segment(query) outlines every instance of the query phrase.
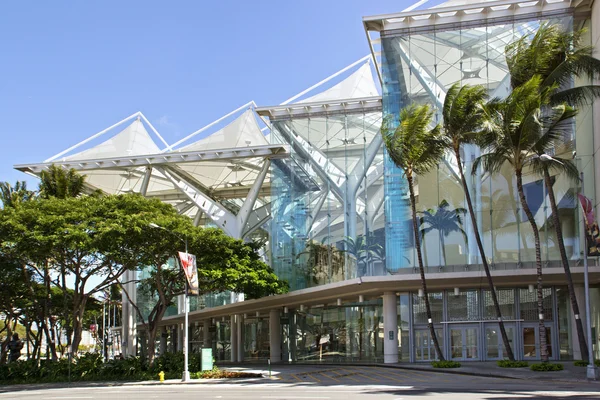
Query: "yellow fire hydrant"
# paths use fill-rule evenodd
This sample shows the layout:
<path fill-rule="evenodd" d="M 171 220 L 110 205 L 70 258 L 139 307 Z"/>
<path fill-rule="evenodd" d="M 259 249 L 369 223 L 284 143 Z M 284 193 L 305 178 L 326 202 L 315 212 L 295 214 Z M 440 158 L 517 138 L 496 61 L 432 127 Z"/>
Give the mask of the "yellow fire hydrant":
<path fill-rule="evenodd" d="M 159 375 L 159 380 L 160 382 L 164 382 L 165 373 L 162 370 L 160 373 L 159 371 L 158 377 Z"/>

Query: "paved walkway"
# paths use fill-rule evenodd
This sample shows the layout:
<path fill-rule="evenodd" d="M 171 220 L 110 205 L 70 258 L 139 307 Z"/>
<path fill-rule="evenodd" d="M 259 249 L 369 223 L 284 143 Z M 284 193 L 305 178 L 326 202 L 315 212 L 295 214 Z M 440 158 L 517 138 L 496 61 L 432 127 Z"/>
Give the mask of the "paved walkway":
<path fill-rule="evenodd" d="M 562 362 L 564 371 L 542 372 L 533 371 L 528 368 L 499 368 L 495 362 L 463 362 L 461 368 L 445 369 L 433 368 L 430 363 L 371 364 L 322 364 L 318 365 L 312 364 L 274 364 L 271 369 L 273 376 L 288 380 L 305 381 L 311 380 L 315 382 L 340 380 L 339 375 L 347 378 L 343 381 L 350 381 L 358 379 L 364 382 L 374 381 L 377 375 L 373 375 L 362 368 L 376 367 L 380 374 L 388 375 L 399 373 L 387 370 L 393 369 L 406 371 L 405 375 L 413 374 L 415 381 L 431 379 L 431 373 L 441 373 L 514 379 L 535 380 L 565 382 L 587 382 L 585 367 L 575 367 L 572 362 Z M 243 365 L 223 365 L 219 368 L 260 373 L 267 377 L 269 372 L 267 366 L 263 365 L 241 364 Z M 309 372 L 312 370 L 317 371 L 324 370 L 324 375 L 319 372 Z"/>
<path fill-rule="evenodd" d="M 574 366 L 572 362 L 566 361 L 562 363 L 564 367 L 564 371 L 541 372 L 531 371 L 529 367 L 521 368 L 502 368 L 497 366 L 496 362 L 462 362 L 460 368 L 450 369 L 439 369 L 433 368 L 431 364 L 427 363 L 399 364 L 393 364 L 392 367 L 420 371 L 434 371 L 472 375 L 480 376 L 499 377 L 530 380 L 528 379 L 574 382 L 580 382 L 587 381 L 586 374 L 586 368 Z M 379 364 L 385 366 L 385 364 Z"/>

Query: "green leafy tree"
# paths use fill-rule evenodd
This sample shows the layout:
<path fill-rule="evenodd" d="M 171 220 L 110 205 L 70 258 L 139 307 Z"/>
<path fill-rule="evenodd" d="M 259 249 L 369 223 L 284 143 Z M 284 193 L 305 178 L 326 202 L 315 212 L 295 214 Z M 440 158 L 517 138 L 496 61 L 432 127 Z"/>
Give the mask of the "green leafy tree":
<path fill-rule="evenodd" d="M 551 88 L 549 104 L 561 106 L 565 103 L 575 106 L 584 105 L 600 95 L 600 86 L 592 84 L 574 85 L 574 78 L 585 78 L 592 80 L 600 76 L 600 60 L 593 57 L 593 46 L 583 45 L 586 30 L 569 31 L 556 24 L 544 23 L 533 37 L 526 36 L 510 44 L 506 49 L 507 59 L 512 87 L 518 87 L 537 74 L 542 78 L 541 90 Z M 551 172 L 557 175 L 564 174 L 569 178 L 575 180 L 580 179 L 577 170 L 571 159 L 554 156 L 556 150 L 564 141 L 564 137 L 568 137 L 568 129 L 564 129 L 564 122 L 575 115 L 576 109 L 566 107 L 548 111 L 566 132 L 563 137 L 557 137 L 544 148 L 538 148 L 534 150 L 537 157 L 533 162 L 535 171 L 543 177 L 551 206 L 553 223 L 560 255 L 565 272 L 571 305 L 574 315 L 580 315 L 564 241 L 557 204 L 551 178 Z M 588 354 L 583 325 L 581 318 L 576 318 L 576 328 L 582 356 L 587 362 Z"/>
<path fill-rule="evenodd" d="M 84 192 L 86 176 L 79 174 L 76 170 L 72 168 L 68 170 L 54 164 L 46 170 L 43 170 L 40 175 L 40 184 L 39 186 L 40 196 L 47 198 L 54 197 L 59 199 L 63 199 L 80 196 Z"/>
<path fill-rule="evenodd" d="M 17 208 L 5 208 L 0 216 L 0 235 L 4 244 L 10 246 L 30 267 L 39 271 L 39 266 L 49 261 L 48 266 L 54 273 L 52 283 L 66 294 L 69 288 L 73 288 L 73 296 L 70 302 L 65 301 L 65 324 L 68 344 L 77 349 L 81 338 L 85 309 L 90 298 L 116 282 L 126 270 L 142 265 L 143 248 L 147 243 L 144 237 L 148 222 L 172 210 L 172 206 L 137 195 L 120 195 L 99 197 L 89 196 L 61 199 L 54 197 L 28 202 Z M 67 277 L 72 282 L 67 285 Z"/>
<path fill-rule="evenodd" d="M 31 191 L 27 189 L 27 185 L 25 181 L 17 181 L 14 186 L 7 182 L 0 182 L 0 202 L 2 202 L 3 207 L 12 207 L 17 206 L 22 203 L 30 200 L 35 197 L 35 192 Z"/>
<path fill-rule="evenodd" d="M 438 356 L 440 360 L 444 359 L 433 324 L 428 294 L 423 263 L 414 189 L 414 181 L 415 175 L 422 176 L 437 165 L 442 156 L 447 145 L 444 137 L 441 132 L 441 128 L 438 124 L 431 128 L 433 112 L 428 105 L 412 105 L 400 110 L 399 117 L 400 121 L 397 127 L 393 127 L 393 120 L 389 117 L 384 119 L 381 131 L 386 148 L 391 159 L 403 172 L 407 180 L 410 197 L 414 238 L 422 287 L 424 294 L 429 330 Z"/>
<path fill-rule="evenodd" d="M 489 287 L 499 324 L 499 327 L 508 358 L 514 362 L 514 355 L 507 335 L 502 316 L 488 262 L 479 230 L 470 192 L 464 172 L 463 163 L 461 157 L 461 151 L 465 145 L 473 145 L 481 133 L 485 120 L 484 103 L 487 98 L 487 89 L 481 85 L 473 86 L 456 84 L 449 89 L 445 99 L 442 112 L 443 116 L 443 131 L 448 140 L 449 147 L 455 156 L 470 217 L 476 242 Z"/>
<path fill-rule="evenodd" d="M 186 279 L 176 260 L 178 251 L 184 251 L 182 240 L 186 241 L 190 253 L 196 255 L 198 271 L 200 295 L 227 291 L 242 292 L 250 299 L 286 292 L 288 288 L 287 283 L 279 280 L 270 267 L 261 261 L 258 252 L 260 245 L 256 243 L 245 243 L 240 240 L 231 238 L 219 229 L 194 227 L 190 219 L 177 214 L 175 209 L 171 207 L 161 215 L 149 220 L 143 230 L 143 245 L 140 251 L 146 277 L 138 281 L 139 296 L 152 299 L 147 313 L 143 312 L 140 305 L 133 302 L 129 293 L 121 286 L 126 296 L 136 311 L 139 321 L 146 325 L 147 337 L 147 349 L 149 364 L 153 363 L 155 355 L 155 340 L 160 323 L 168 307 L 173 305 L 175 298 L 184 292 Z M 151 228 L 149 223 L 157 224 L 165 229 Z"/>
<path fill-rule="evenodd" d="M 532 229 L 535 246 L 537 281 L 537 302 L 539 318 L 540 353 L 542 361 L 548 361 L 547 338 L 543 315 L 542 265 L 539 229 L 526 198 L 523 187 L 523 172 L 531 167 L 536 149 L 542 148 L 546 149 L 562 134 L 561 121 L 564 115 L 565 105 L 559 106 L 553 113 L 547 114 L 542 109 L 550 103 L 550 95 L 555 88 L 541 89 L 541 77 L 536 76 L 518 87 L 504 100 L 494 100 L 487 106 L 486 119 L 487 135 L 482 135 L 481 142 L 482 146 L 486 148 L 487 152 L 476 159 L 473 168 L 474 172 L 480 165 L 491 174 L 498 173 L 504 164 L 509 164 L 515 172 L 518 193 L 522 209 L 526 215 Z"/>
<path fill-rule="evenodd" d="M 549 104 L 556 105 L 566 103 L 572 106 L 583 105 L 600 95 L 600 85 L 586 84 L 573 85 L 575 78 L 586 78 L 592 80 L 600 76 L 600 61 L 593 56 L 593 46 L 584 44 L 587 31 L 583 30 L 570 31 L 557 24 L 551 23 L 543 23 L 534 36 L 524 36 L 508 45 L 505 50 L 506 59 L 511 81 L 511 87 L 514 89 L 525 84 L 535 75 L 541 76 L 540 89 L 545 90 L 551 89 L 549 93 Z"/>

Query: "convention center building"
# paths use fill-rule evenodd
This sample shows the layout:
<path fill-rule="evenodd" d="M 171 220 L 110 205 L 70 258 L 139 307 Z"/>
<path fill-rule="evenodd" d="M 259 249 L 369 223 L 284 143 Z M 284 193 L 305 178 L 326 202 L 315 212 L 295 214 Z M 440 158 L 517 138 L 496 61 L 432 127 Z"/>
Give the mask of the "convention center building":
<path fill-rule="evenodd" d="M 387 155 L 381 133 L 383 118 L 397 118 L 401 108 L 413 103 L 432 105 L 436 122 L 441 122 L 441 109 L 448 89 L 455 83 L 484 85 L 491 97 L 505 98 L 511 90 L 505 55 L 505 45 L 534 32 L 547 21 L 571 29 L 587 28 L 586 42 L 596 46 L 600 35 L 600 5 L 583 0 L 489 1 L 451 0 L 431 9 L 424 0 L 400 13 L 363 17 L 365 57 L 338 71 L 324 71 L 322 81 L 277 105 L 259 105 L 249 102 L 173 144 L 168 144 L 140 111 L 43 162 L 14 166 L 34 176 L 53 164 L 74 168 L 87 176 L 87 186 L 111 194 L 134 192 L 169 203 L 198 226 L 218 227 L 232 237 L 265 242 L 261 256 L 291 288 L 287 294 L 247 300 L 239 293 L 223 293 L 193 298 L 189 315 L 191 352 L 211 346 L 217 361 L 244 362 L 269 359 L 273 362 L 423 362 L 437 358 L 429 331 L 415 245 L 406 177 Z M 517 360 L 540 359 L 535 242 L 532 229 L 518 198 L 515 174 L 509 164 L 493 175 L 478 167 L 467 178 L 476 216 L 475 224 L 464 211 L 467 207 L 456 158 L 448 152 L 434 169 L 416 179 L 415 192 L 432 318 L 445 358 L 455 360 L 499 360 L 507 357 L 474 232 L 480 231 L 508 336 Z M 550 360 L 582 358 L 544 177 L 526 170 L 522 179 L 529 207 L 539 228 L 543 263 L 543 302 Z M 580 307 L 584 311 L 584 240 L 583 217 L 577 198 L 583 185 L 559 174 L 551 176 L 565 244 Z M 597 205 L 600 193 L 595 177 L 600 174 L 600 160 L 594 156 L 600 140 L 600 110 L 597 104 L 580 107 L 569 138 L 554 154 L 573 159 L 583 175 L 584 194 Z M 122 353 L 130 355 L 143 353 L 145 332 L 127 298 L 123 299 Z M 158 348 L 159 352 L 182 349 L 183 298 L 164 317 Z M 600 268 L 597 258 L 588 259 L 594 350 L 599 358 L 600 298 Z M 135 272 L 124 277 L 131 300 L 139 306 L 153 301 L 136 292 Z M 481 151 L 475 144 L 463 147 L 463 168 L 469 171 Z"/>

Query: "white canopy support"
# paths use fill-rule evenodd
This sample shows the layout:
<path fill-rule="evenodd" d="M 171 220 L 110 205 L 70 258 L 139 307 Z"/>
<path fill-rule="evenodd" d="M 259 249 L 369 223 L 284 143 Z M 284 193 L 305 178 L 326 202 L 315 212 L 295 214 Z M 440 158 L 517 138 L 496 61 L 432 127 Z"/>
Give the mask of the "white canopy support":
<path fill-rule="evenodd" d="M 289 157 L 288 145 L 276 144 L 278 145 L 265 145 L 201 151 L 177 152 L 142 155 L 127 157 L 115 157 L 79 160 L 67 160 L 59 162 L 48 162 L 36 164 L 27 164 L 15 165 L 15 168 L 22 171 L 29 171 L 37 173 L 53 164 L 61 165 L 66 168 L 73 168 L 77 170 L 91 170 L 109 168 L 128 168 L 142 166 L 155 166 L 175 163 L 179 164 L 203 161 L 216 161 L 237 160 L 245 158 L 255 158 L 259 157 L 270 158 L 284 158 Z"/>
<path fill-rule="evenodd" d="M 146 196 L 152 173 L 152 168 L 151 166 L 147 166 L 144 175 L 142 183 L 140 190 L 140 194 L 143 196 Z"/>
<path fill-rule="evenodd" d="M 55 155 L 44 161 L 44 163 L 48 163 L 68 153 L 84 144 L 89 142 L 94 139 L 101 136 L 107 132 L 111 131 L 114 128 L 132 119 L 141 115 L 142 114 L 138 111 L 113 125 L 97 133 L 69 148 Z"/>
<path fill-rule="evenodd" d="M 211 127 L 217 124 L 244 109 L 251 107 L 255 105 L 254 101 L 250 101 L 227 114 L 223 116 L 203 127 L 192 133 L 180 140 L 173 144 L 166 147 L 163 152 L 169 151 L 175 148 L 179 145 L 187 141 L 193 137 L 205 131 Z"/>
<path fill-rule="evenodd" d="M 254 210 L 249 216 L 247 223 L 247 229 L 245 229 L 242 235 L 242 239 L 244 239 L 268 222 L 271 218 L 271 203 L 268 203 Z"/>
<path fill-rule="evenodd" d="M 145 116 L 142 112 L 139 113 L 141 117 L 156 135 L 167 148 L 168 146 L 168 144 L 159 133 L 155 128 Z"/>
<path fill-rule="evenodd" d="M 262 168 L 260 172 L 257 176 L 242 206 L 239 211 L 237 216 L 239 229 L 239 237 L 242 237 L 242 232 L 245 227 L 249 217 L 252 211 L 256 201 L 259 195 L 261 187 L 269 171 L 270 165 L 270 159 L 265 159 Z"/>
<path fill-rule="evenodd" d="M 320 86 L 324 84 L 343 73 L 357 65 L 362 64 L 360 63 L 366 62 L 370 63 L 371 59 L 371 54 L 365 56 L 353 63 L 340 70 L 326 78 L 314 85 L 308 88 L 294 96 L 281 103 L 281 105 L 285 105 L 290 103 Z"/>
<path fill-rule="evenodd" d="M 162 167 L 155 168 L 166 177 L 177 187 L 217 225 L 229 235 L 235 238 L 239 238 L 236 217 L 228 210 L 223 206 L 200 191 L 190 183 Z"/>

